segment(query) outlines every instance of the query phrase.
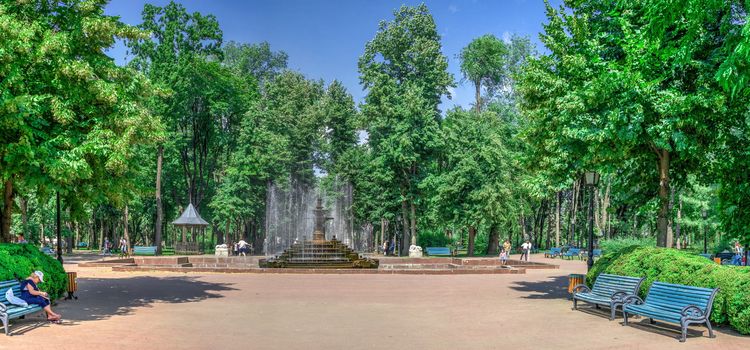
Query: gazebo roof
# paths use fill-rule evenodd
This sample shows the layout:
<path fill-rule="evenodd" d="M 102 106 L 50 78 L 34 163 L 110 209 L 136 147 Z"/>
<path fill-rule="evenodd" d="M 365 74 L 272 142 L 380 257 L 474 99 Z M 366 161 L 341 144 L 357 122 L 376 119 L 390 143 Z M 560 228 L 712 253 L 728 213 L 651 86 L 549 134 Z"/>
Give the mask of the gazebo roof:
<path fill-rule="evenodd" d="M 188 226 L 186 227 L 195 226 L 207 226 L 209 225 L 199 214 L 195 209 L 191 202 L 179 218 L 171 223 L 177 226 Z"/>

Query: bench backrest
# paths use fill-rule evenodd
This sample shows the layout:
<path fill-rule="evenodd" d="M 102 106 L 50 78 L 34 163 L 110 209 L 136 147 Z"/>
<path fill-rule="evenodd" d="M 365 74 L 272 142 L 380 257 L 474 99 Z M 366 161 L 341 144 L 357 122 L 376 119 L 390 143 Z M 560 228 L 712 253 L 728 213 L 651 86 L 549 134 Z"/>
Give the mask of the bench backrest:
<path fill-rule="evenodd" d="M 610 298 L 615 292 L 621 291 L 630 294 L 637 294 L 644 279 L 637 277 L 625 276 L 606 274 L 602 273 L 597 278 L 592 289 L 592 293 Z"/>
<path fill-rule="evenodd" d="M 578 254 L 580 253 L 581 249 L 579 248 L 569 248 L 567 252 L 567 254 L 571 255 Z"/>
<path fill-rule="evenodd" d="M 20 297 L 20 283 L 15 280 L 10 280 L 8 281 L 4 281 L 0 282 L 0 302 L 6 305 L 10 305 L 5 296 L 6 291 L 10 288 L 13 288 L 13 292 L 16 297 Z"/>
<path fill-rule="evenodd" d="M 147 253 L 156 252 L 156 246 L 136 246 L 133 248 L 134 252 L 140 252 Z"/>
<path fill-rule="evenodd" d="M 685 306 L 694 305 L 700 308 L 706 314 L 710 313 L 714 297 L 718 289 L 714 289 L 677 284 L 673 284 L 655 281 L 651 286 L 645 301 L 646 304 L 652 305 L 670 310 L 682 310 Z"/>
<path fill-rule="evenodd" d="M 599 257 L 602 253 L 602 250 L 600 249 L 594 249 L 593 251 L 593 255 L 595 256 L 599 255 Z"/>
<path fill-rule="evenodd" d="M 556 247 L 552 247 L 554 248 L 550 248 L 550 252 L 553 253 L 561 253 L 562 249 L 563 248 Z"/>
<path fill-rule="evenodd" d="M 449 248 L 445 247 L 428 247 L 427 246 L 426 251 L 428 255 L 450 255 L 451 253 Z"/>

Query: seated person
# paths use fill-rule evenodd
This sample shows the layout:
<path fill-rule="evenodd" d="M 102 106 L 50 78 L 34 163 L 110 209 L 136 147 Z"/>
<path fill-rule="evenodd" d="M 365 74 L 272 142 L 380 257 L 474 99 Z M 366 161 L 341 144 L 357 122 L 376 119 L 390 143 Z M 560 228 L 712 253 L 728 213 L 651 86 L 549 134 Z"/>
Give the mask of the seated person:
<path fill-rule="evenodd" d="M 54 313 L 51 309 L 48 293 L 40 291 L 37 285 L 39 282 L 43 283 L 43 272 L 39 271 L 34 271 L 30 276 L 30 277 L 20 283 L 20 287 L 21 291 L 20 298 L 27 302 L 29 305 L 34 304 L 42 306 L 47 315 L 47 319 L 52 322 L 59 323 L 61 319 L 61 315 Z"/>

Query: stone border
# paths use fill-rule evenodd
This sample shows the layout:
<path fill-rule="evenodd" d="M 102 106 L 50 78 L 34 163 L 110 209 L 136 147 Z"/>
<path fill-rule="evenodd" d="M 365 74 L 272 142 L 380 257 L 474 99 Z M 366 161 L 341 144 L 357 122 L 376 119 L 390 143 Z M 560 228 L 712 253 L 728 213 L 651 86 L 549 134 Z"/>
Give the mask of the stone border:
<path fill-rule="evenodd" d="M 191 267 L 149 266 L 121 265 L 112 267 L 112 271 L 130 272 L 153 271 L 178 272 L 189 273 L 189 272 L 236 273 L 275 274 L 398 274 L 421 275 L 456 275 L 479 274 L 525 274 L 525 268 L 479 269 L 465 269 L 461 268 L 453 269 L 306 269 L 284 268 L 225 268 Z"/>

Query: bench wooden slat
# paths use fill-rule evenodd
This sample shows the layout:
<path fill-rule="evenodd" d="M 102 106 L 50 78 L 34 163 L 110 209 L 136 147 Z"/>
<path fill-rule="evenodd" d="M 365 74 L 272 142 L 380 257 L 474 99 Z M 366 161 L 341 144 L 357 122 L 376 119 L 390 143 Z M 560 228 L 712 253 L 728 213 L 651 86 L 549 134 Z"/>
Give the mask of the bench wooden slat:
<path fill-rule="evenodd" d="M 667 283 L 657 281 L 652 284 L 646 297 L 642 304 L 628 304 L 624 306 L 624 317 L 626 325 L 629 314 L 644 316 L 653 319 L 680 324 L 682 333 L 680 339 L 681 343 L 686 340 L 687 328 L 690 324 L 705 323 L 709 331 L 709 337 L 714 337 L 710 321 L 710 316 L 713 301 L 718 289 Z M 682 314 L 684 309 L 689 311 L 688 306 L 693 306 L 702 312 L 698 313 L 690 313 Z"/>
<path fill-rule="evenodd" d="M 574 293 L 573 298 L 574 309 L 577 309 L 577 300 L 581 300 L 599 305 L 609 306 L 611 314 L 610 320 L 614 319 L 617 306 L 622 306 L 622 298 L 613 299 L 612 296 L 618 292 L 622 292 L 626 295 L 636 295 L 644 278 L 606 274 L 600 274 L 595 281 L 591 291 L 587 293 Z"/>

